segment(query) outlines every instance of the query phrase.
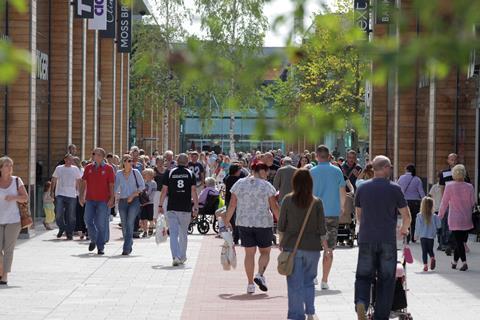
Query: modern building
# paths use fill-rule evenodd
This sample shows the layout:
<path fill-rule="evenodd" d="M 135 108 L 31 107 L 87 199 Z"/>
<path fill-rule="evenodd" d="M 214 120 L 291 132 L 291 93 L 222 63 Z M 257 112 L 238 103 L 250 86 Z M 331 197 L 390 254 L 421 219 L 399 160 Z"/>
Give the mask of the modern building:
<path fill-rule="evenodd" d="M 412 66 L 413 72 L 418 75 L 415 84 L 408 86 L 401 86 L 392 74 L 386 86 L 373 86 L 371 93 L 370 117 L 371 121 L 370 138 L 370 155 L 384 154 L 392 159 L 395 166 L 394 173 L 395 178 L 402 174 L 405 166 L 410 163 L 416 164 L 418 174 L 428 186 L 435 183 L 439 171 L 447 166 L 446 157 L 451 153 L 457 153 L 461 163 L 465 164 L 473 183 L 478 187 L 479 175 L 479 132 L 480 128 L 479 115 L 479 74 L 480 58 L 471 60 L 468 74 L 460 68 L 453 69 L 445 79 L 436 79 L 427 75 L 423 75 Z M 377 20 L 372 23 L 373 37 L 383 37 L 396 32 L 396 26 Z M 408 37 L 421 35 L 421 21 L 412 13 Z M 398 1 L 400 10 L 413 10 L 411 0 Z M 363 8 L 364 1 L 356 0 L 356 4 Z M 403 40 L 404 34 L 397 34 Z M 465 66 L 470 62 L 465 61 Z"/>
<path fill-rule="evenodd" d="M 63 157 L 69 144 L 76 144 L 80 159 L 89 159 L 94 146 L 101 146 L 108 152 L 121 153 L 128 149 L 129 125 L 129 56 L 131 48 L 132 17 L 147 14 L 150 7 L 140 0 L 135 1 L 133 7 L 124 6 L 120 1 L 110 0 L 95 1 L 95 11 L 93 0 L 26 0 L 27 12 L 19 14 L 7 0 L 4 10 L 0 14 L 0 38 L 8 39 L 17 47 L 25 49 L 30 53 L 35 72 L 22 72 L 16 81 L 7 87 L 0 87 L 0 153 L 10 156 L 15 162 L 15 174 L 20 176 L 28 187 L 32 200 L 32 208 L 41 207 L 36 199 L 34 190 L 39 190 L 52 173 L 56 165 Z"/>

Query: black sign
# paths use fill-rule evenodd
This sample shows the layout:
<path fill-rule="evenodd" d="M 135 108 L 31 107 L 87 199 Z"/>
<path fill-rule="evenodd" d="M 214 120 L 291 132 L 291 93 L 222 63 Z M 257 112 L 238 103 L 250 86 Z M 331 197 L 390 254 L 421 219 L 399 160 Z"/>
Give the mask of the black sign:
<path fill-rule="evenodd" d="M 392 22 L 393 11 L 394 9 L 395 4 L 395 0 L 377 0 L 376 3 L 376 23 L 379 24 L 388 24 Z"/>
<path fill-rule="evenodd" d="M 367 0 L 355 0 L 354 3 L 355 18 L 355 22 L 359 28 L 368 33 L 370 31 L 369 22 L 369 1 Z"/>
<path fill-rule="evenodd" d="M 94 0 L 74 0 L 74 4 L 75 15 L 77 18 L 81 18 L 90 19 L 94 18 L 94 13 L 93 8 L 94 4 Z"/>
<path fill-rule="evenodd" d="M 123 5 L 119 3 L 118 10 L 118 14 L 117 37 L 117 48 L 118 52 L 123 53 L 131 53 L 131 42 L 132 20 L 131 7 Z"/>
<path fill-rule="evenodd" d="M 116 23 L 115 25 L 116 17 L 116 1 L 114 0 L 107 0 L 107 18 L 106 16 L 107 24 L 107 29 L 105 30 L 100 30 L 100 36 L 104 38 L 115 38 L 115 30 Z"/>

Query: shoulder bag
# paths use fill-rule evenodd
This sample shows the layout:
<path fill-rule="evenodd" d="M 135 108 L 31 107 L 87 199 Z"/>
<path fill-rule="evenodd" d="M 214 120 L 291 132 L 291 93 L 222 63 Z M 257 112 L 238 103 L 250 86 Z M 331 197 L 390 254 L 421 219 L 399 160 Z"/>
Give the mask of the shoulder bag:
<path fill-rule="evenodd" d="M 24 203 L 17 202 L 18 207 L 19 209 L 21 220 L 21 229 L 28 228 L 33 225 L 33 220 L 31 216 L 29 203 L 28 201 Z M 20 178 L 16 177 L 16 185 L 17 191 L 18 193 L 19 185 L 19 179 Z"/>
<path fill-rule="evenodd" d="M 288 276 L 292 274 L 294 266 L 294 260 L 298 247 L 303 236 L 306 225 L 309 218 L 315 202 L 315 197 L 311 203 L 308 210 L 304 220 L 293 250 L 292 252 L 282 251 L 277 259 L 278 263 L 277 269 L 280 275 Z"/>
<path fill-rule="evenodd" d="M 145 190 L 144 190 L 139 193 L 139 201 L 141 205 L 144 205 L 150 202 L 149 196 Z M 135 172 L 132 168 L 132 172 L 134 176 L 136 184 L 137 190 L 139 189 L 139 185 L 136 176 Z"/>

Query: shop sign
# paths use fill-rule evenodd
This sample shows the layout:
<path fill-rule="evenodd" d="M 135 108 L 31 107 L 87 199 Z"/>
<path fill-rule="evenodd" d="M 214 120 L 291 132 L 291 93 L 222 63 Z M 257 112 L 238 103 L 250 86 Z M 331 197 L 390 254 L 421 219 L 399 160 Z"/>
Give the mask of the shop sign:
<path fill-rule="evenodd" d="M 48 70 L 49 58 L 47 54 L 37 50 L 36 53 L 36 78 L 42 80 L 48 80 Z"/>
<path fill-rule="evenodd" d="M 107 26 L 107 0 L 94 0 L 94 4 L 93 11 L 94 15 L 93 19 L 89 19 L 89 29 L 92 30 L 106 30 Z"/>
<path fill-rule="evenodd" d="M 131 40 L 132 24 L 132 20 L 131 7 L 124 5 L 119 5 L 119 10 L 118 14 L 119 18 L 118 22 L 117 39 L 117 48 L 118 52 L 123 53 L 131 53 Z"/>
<path fill-rule="evenodd" d="M 369 24 L 369 1 L 367 0 L 355 0 L 354 3 L 355 18 L 355 22 L 359 28 L 367 33 L 370 31 Z"/>
<path fill-rule="evenodd" d="M 104 38 L 115 38 L 116 24 L 115 25 L 116 15 L 116 1 L 114 0 L 107 0 L 106 5 L 107 3 L 107 7 L 106 24 L 107 22 L 106 30 L 101 30 L 100 32 L 100 36 Z"/>
<path fill-rule="evenodd" d="M 376 3 L 376 23 L 379 24 L 389 24 L 392 22 L 394 6 L 395 6 L 395 0 L 377 0 Z"/>
<path fill-rule="evenodd" d="M 75 11 L 75 16 L 78 18 L 90 19 L 94 18 L 93 5 L 94 7 L 94 0 L 76 0 L 74 1 L 75 7 L 74 5 Z"/>

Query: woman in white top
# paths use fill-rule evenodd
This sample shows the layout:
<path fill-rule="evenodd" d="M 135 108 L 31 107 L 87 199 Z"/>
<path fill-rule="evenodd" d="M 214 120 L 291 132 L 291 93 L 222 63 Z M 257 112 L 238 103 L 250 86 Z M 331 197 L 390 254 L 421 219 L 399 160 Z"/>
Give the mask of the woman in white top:
<path fill-rule="evenodd" d="M 21 179 L 12 175 L 13 171 L 13 160 L 7 156 L 0 158 L 0 278 L 0 285 L 6 285 L 8 281 L 8 273 L 10 273 L 13 259 L 13 254 L 17 238 L 21 229 L 20 217 L 20 213 L 17 202 L 24 203 L 28 201 L 28 195 Z"/>

